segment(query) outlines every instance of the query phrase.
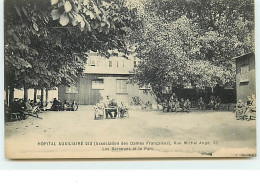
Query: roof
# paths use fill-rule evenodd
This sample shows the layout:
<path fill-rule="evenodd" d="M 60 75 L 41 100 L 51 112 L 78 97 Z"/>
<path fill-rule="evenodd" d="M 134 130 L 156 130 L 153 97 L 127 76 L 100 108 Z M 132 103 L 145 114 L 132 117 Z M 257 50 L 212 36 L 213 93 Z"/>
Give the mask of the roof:
<path fill-rule="evenodd" d="M 252 55 L 253 54 L 254 56 L 254 52 L 250 52 L 233 58 L 231 59 L 236 59 L 250 55 Z"/>

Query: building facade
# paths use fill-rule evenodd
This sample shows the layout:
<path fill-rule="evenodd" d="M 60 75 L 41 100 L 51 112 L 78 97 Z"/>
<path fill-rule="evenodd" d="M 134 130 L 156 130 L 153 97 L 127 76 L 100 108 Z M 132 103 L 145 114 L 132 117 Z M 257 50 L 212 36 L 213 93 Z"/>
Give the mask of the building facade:
<path fill-rule="evenodd" d="M 237 102 L 240 98 L 241 99 L 244 101 L 242 102 L 246 102 L 247 98 L 247 96 L 251 96 L 252 94 L 256 95 L 255 68 L 255 57 L 254 53 L 249 53 L 235 58 L 236 62 L 236 84 Z"/>
<path fill-rule="evenodd" d="M 138 61 L 133 57 L 126 58 L 121 56 L 113 56 L 109 58 L 102 57 L 94 53 L 90 53 L 88 58 L 83 77 L 76 78 L 76 85 L 69 87 L 63 85 L 59 87 L 59 99 L 62 103 L 66 100 L 70 102 L 76 100 L 79 104 L 84 105 L 94 105 L 98 102 L 101 97 L 105 98 L 107 95 L 111 99 L 115 99 L 118 103 L 122 101 L 129 104 L 133 101 L 133 97 L 138 97 L 145 103 L 149 101 L 155 104 L 155 98 L 149 93 L 146 92 L 150 90 L 148 89 L 141 88 L 136 84 L 132 84 L 129 82 L 129 78 L 132 74 L 134 68 L 138 65 Z"/>

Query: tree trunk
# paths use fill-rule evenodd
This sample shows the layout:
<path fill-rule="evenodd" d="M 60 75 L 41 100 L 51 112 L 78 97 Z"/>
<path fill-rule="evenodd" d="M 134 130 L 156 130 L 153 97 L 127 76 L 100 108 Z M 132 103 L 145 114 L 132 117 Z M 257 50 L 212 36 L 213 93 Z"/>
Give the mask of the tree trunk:
<path fill-rule="evenodd" d="M 27 101 L 28 99 L 28 88 L 25 88 L 24 86 L 24 101 Z"/>
<path fill-rule="evenodd" d="M 34 103 L 38 102 L 37 101 L 37 89 L 35 87 L 34 92 Z"/>
<path fill-rule="evenodd" d="M 45 89 L 41 88 L 41 97 L 40 102 L 41 100 L 41 106 L 43 106 L 43 102 L 44 94 L 44 90 Z"/>
<path fill-rule="evenodd" d="M 7 87 L 6 92 L 6 105 L 10 106 L 9 105 L 9 89 Z"/>
<path fill-rule="evenodd" d="M 9 103 L 10 105 L 12 101 L 13 103 L 14 97 L 14 88 L 12 87 L 10 87 L 9 96 Z"/>
<path fill-rule="evenodd" d="M 47 106 L 48 98 L 48 89 L 46 87 L 46 104 Z"/>

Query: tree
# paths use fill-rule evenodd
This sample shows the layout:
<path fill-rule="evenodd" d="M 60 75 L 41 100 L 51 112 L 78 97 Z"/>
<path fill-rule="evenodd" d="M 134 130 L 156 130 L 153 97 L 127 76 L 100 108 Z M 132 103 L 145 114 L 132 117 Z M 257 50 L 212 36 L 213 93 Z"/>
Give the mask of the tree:
<path fill-rule="evenodd" d="M 107 2 L 95 0 L 66 0 L 68 1 L 58 0 L 45 1 L 39 0 L 10 0 L 5 3 L 5 89 L 22 88 L 51 88 L 62 84 L 70 86 L 74 81 L 84 70 L 86 60 L 88 51 L 96 51 L 108 56 L 108 50 L 117 49 L 127 53 L 126 36 L 127 32 L 132 29 L 137 29 L 138 24 L 135 21 L 137 10 L 127 8 L 124 4 L 112 1 Z"/>
<path fill-rule="evenodd" d="M 154 0 L 150 0 L 145 3 L 143 18 L 144 22 L 141 37 L 138 38 L 140 45 L 137 50 L 139 57 L 142 61 L 135 71 L 134 81 L 139 83 L 141 86 L 149 84 L 157 98 L 160 102 L 163 96 L 162 91 L 166 86 L 170 86 L 174 88 L 182 88 L 188 85 L 198 89 L 212 88 L 218 84 L 222 86 L 234 84 L 235 70 L 235 64 L 232 58 L 239 55 L 253 51 L 253 27 L 254 23 L 253 12 L 253 2 L 250 0 L 236 2 L 232 1 L 217 1 L 213 0 L 209 1 L 182 1 L 176 0 L 172 1 L 168 0 L 158 1 Z"/>

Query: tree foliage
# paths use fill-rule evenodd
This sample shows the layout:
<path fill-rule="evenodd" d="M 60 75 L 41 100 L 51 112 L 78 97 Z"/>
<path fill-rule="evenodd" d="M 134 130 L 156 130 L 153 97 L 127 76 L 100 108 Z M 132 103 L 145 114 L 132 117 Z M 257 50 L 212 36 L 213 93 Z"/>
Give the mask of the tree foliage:
<path fill-rule="evenodd" d="M 207 87 L 213 87 L 218 84 L 222 86 L 229 85 L 234 85 L 235 79 L 235 64 L 232 58 L 253 51 L 254 49 L 254 31 L 253 0 L 234 0 L 230 1 L 222 0 L 199 0 L 201 1 L 165 0 L 160 1 L 152 0 L 147 0 L 144 5 L 143 17 L 144 19 L 144 25 L 140 35 L 138 35 L 139 45 L 137 51 L 139 56 L 142 61 L 135 72 L 135 76 L 133 80 L 139 82 L 140 86 L 150 84 L 155 95 L 160 99 L 163 89 L 167 86 L 179 87 L 180 86 L 184 87 L 190 85 L 194 88 L 203 89 Z"/>
<path fill-rule="evenodd" d="M 14 88 L 49 88 L 57 86 L 61 84 L 70 85 L 74 83 L 74 79 L 84 71 L 85 63 L 88 51 L 93 51 L 109 56 L 108 50 L 117 49 L 127 54 L 128 50 L 125 37 L 128 31 L 138 28 L 137 10 L 130 9 L 119 1 L 79 0 L 9 0 L 5 2 L 5 88 L 11 87 Z"/>

